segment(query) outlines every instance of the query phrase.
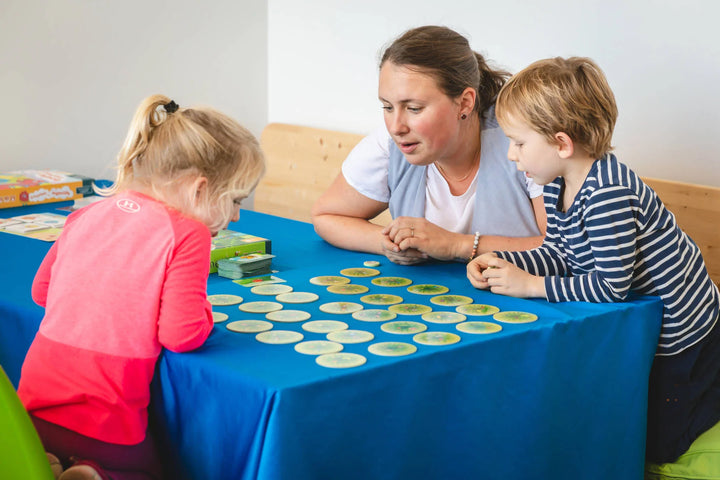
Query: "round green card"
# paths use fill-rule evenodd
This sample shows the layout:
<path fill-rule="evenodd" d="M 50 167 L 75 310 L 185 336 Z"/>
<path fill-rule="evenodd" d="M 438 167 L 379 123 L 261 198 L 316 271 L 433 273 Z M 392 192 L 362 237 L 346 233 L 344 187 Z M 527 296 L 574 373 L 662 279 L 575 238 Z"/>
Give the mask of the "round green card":
<path fill-rule="evenodd" d="M 495 320 L 506 323 L 513 323 L 517 324 L 522 323 L 528 323 L 536 321 L 538 316 L 530 313 L 517 311 L 505 311 L 503 312 L 496 313 L 492 316 Z"/>
<path fill-rule="evenodd" d="M 408 292 L 424 295 L 437 295 L 447 293 L 449 290 L 449 288 L 441 285 L 427 284 L 419 284 L 408 287 Z"/>

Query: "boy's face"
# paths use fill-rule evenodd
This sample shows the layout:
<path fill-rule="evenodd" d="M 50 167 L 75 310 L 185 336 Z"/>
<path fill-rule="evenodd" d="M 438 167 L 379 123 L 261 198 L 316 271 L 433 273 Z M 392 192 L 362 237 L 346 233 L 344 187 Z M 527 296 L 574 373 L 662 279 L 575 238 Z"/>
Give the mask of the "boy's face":
<path fill-rule="evenodd" d="M 558 146 L 550 143 L 546 137 L 530 128 L 528 124 L 513 116 L 509 116 L 507 120 L 502 125 L 503 130 L 510 140 L 510 145 L 508 151 L 508 159 L 517 164 L 518 170 L 522 171 L 537 184 L 544 185 L 549 183 L 559 176 L 563 176 L 564 161 L 558 154 Z"/>

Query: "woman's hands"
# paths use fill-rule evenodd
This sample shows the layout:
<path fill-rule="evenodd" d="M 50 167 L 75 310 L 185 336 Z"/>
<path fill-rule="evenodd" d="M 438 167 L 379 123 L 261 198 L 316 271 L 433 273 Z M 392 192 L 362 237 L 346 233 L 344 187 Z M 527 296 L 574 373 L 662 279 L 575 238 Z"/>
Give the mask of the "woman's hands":
<path fill-rule="evenodd" d="M 478 289 L 490 289 L 491 292 L 520 298 L 533 297 L 546 298 L 544 278 L 530 274 L 511 263 L 498 257 L 493 253 L 486 253 L 479 256 L 469 263 L 467 267 L 467 276 L 471 284 Z"/>
<path fill-rule="evenodd" d="M 418 263 L 430 257 L 439 260 L 447 261 L 463 257 L 462 253 L 462 242 L 468 235 L 459 234 L 448 231 L 434 224 L 423 218 L 413 217 L 397 217 L 386 226 L 381 232 L 384 236 L 382 247 L 388 258 L 395 263 Z M 401 258 L 405 261 L 395 261 Z M 469 246 L 473 245 L 470 239 Z"/>

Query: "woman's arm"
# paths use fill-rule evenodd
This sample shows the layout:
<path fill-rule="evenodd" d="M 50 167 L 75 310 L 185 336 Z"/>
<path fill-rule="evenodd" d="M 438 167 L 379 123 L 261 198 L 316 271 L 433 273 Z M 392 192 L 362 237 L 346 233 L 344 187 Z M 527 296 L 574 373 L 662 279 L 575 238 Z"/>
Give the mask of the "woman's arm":
<path fill-rule="evenodd" d="M 334 181 L 315 203 L 312 210 L 312 222 L 317 233 L 325 240 L 335 246 L 346 249 L 378 254 L 383 254 L 383 243 L 387 240 L 381 232 L 383 228 L 368 221 L 373 218 L 387 208 L 387 204 L 369 198 L 361 194 L 348 184 L 341 172 Z"/>
<path fill-rule="evenodd" d="M 529 250 L 540 246 L 543 242 L 547 226 L 547 218 L 542 195 L 531 199 L 531 200 L 538 228 L 542 235 L 529 237 L 521 237 L 485 236 L 481 235 L 477 251 L 478 255 L 483 253 L 495 251 L 518 251 Z"/>

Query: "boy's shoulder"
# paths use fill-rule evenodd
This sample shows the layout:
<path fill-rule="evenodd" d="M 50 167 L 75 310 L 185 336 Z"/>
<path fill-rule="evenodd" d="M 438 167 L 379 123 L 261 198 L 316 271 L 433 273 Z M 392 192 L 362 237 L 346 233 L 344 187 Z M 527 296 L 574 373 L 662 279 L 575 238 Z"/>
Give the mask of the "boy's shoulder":
<path fill-rule="evenodd" d="M 596 184 L 596 188 L 601 189 L 612 187 L 624 187 L 634 192 L 639 193 L 644 186 L 643 182 L 635 172 L 626 165 L 618 160 L 614 154 L 609 153 L 595 162 L 595 172 L 594 179 Z"/>

